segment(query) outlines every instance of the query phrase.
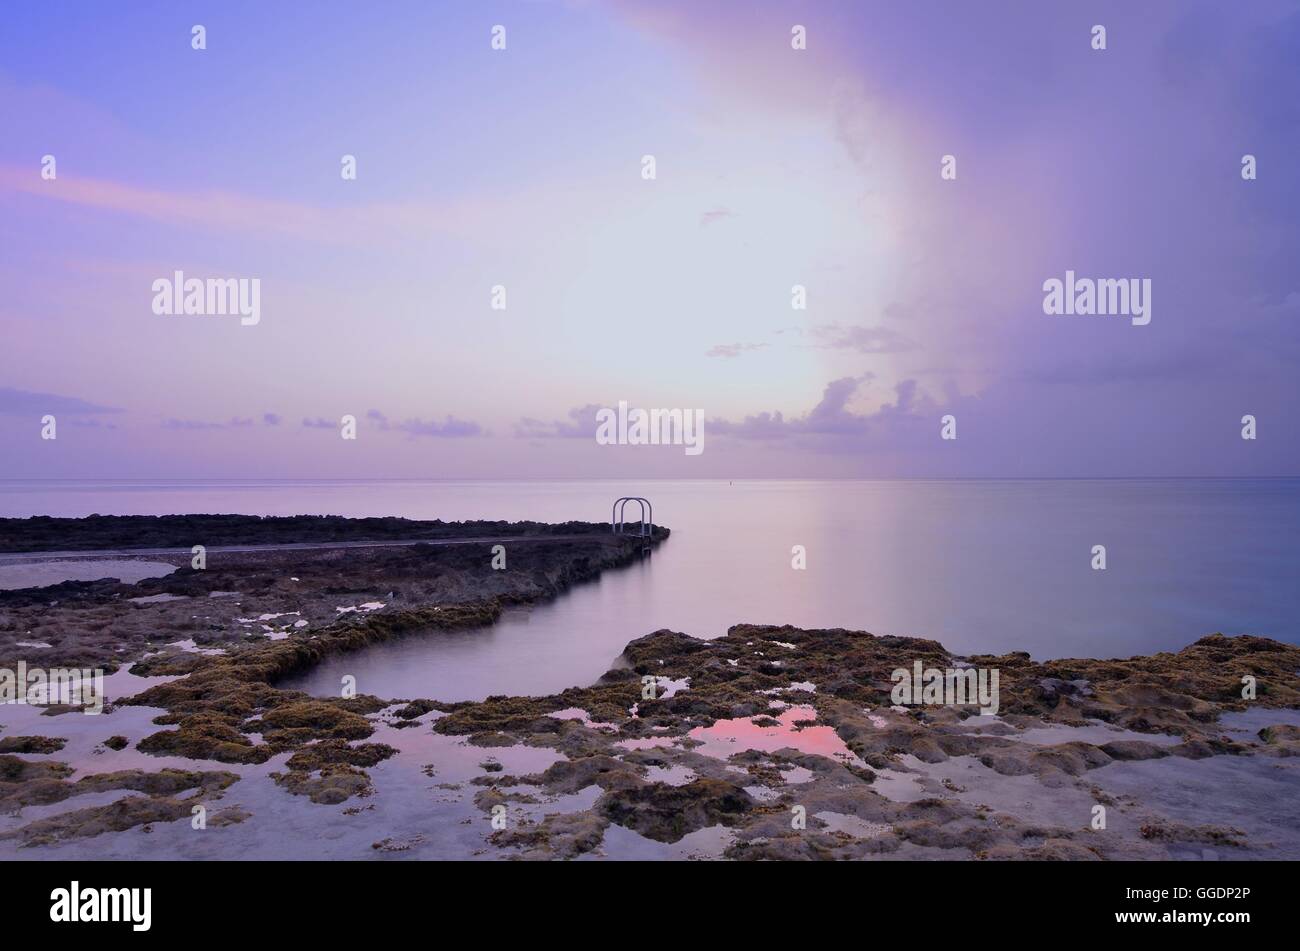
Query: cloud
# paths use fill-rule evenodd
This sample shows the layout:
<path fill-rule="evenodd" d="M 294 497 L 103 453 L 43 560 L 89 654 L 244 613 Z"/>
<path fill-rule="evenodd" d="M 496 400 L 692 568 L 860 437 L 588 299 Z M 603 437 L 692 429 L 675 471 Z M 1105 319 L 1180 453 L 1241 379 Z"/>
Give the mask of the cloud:
<path fill-rule="evenodd" d="M 701 227 L 705 227 L 715 222 L 728 218 L 735 217 L 734 213 L 724 207 L 718 207 L 702 213 L 700 222 Z"/>
<path fill-rule="evenodd" d="M 93 415 L 117 413 L 123 412 L 120 408 L 99 405 L 78 398 L 46 393 L 26 391 L 12 388 L 0 387 L 0 413 L 14 415 L 43 415 L 47 414 L 84 415 Z"/>
<path fill-rule="evenodd" d="M 1290 291 L 1283 296 L 1279 302 L 1266 301 L 1261 309 L 1265 315 L 1281 315 L 1288 316 L 1300 313 L 1300 291 Z"/>
<path fill-rule="evenodd" d="M 458 419 L 449 414 L 441 421 L 410 418 L 400 422 L 391 422 L 386 415 L 377 410 L 372 409 L 367 412 L 366 416 L 379 430 L 403 432 L 411 436 L 461 438 L 481 435 L 485 432 L 477 422 Z"/>
<path fill-rule="evenodd" d="M 177 430 L 187 430 L 191 431 L 251 427 L 254 421 L 250 418 L 236 417 L 224 422 L 171 418 L 166 419 L 162 424 L 163 428 Z"/>
<path fill-rule="evenodd" d="M 705 352 L 706 357 L 716 357 L 735 358 L 746 352 L 750 352 L 766 348 L 770 344 L 762 343 L 736 343 L 716 345 Z"/>
<path fill-rule="evenodd" d="M 883 326 L 842 325 L 837 323 L 815 325 L 807 330 L 797 327 L 777 329 L 774 334 L 782 335 L 788 332 L 818 342 L 804 345 L 819 349 L 850 350 L 865 354 L 894 354 L 919 349 L 919 344 L 904 335 Z M 767 343 L 718 344 L 706 351 L 705 356 L 731 358 L 771 346 Z"/>
<path fill-rule="evenodd" d="M 899 422 L 913 422 L 925 416 L 933 415 L 934 403 L 920 395 L 916 381 L 909 378 L 895 386 L 895 402 L 880 406 L 874 413 L 856 413 L 847 408 L 861 385 L 872 378 L 871 373 L 857 377 L 845 377 L 831 381 L 826 386 L 821 400 L 805 415 L 788 419 L 780 412 L 765 412 L 745 417 L 740 423 L 719 418 L 708 421 L 707 429 L 710 434 L 751 440 L 774 441 L 800 437 L 826 437 L 861 436 L 882 433 Z"/>
<path fill-rule="evenodd" d="M 282 418 L 279 414 L 267 412 L 262 415 L 262 420 L 265 425 L 273 426 L 277 426 L 281 424 Z"/>
<path fill-rule="evenodd" d="M 817 346 L 825 349 L 852 350 L 866 354 L 876 354 L 897 353 L 918 349 L 918 344 L 905 336 L 883 326 L 870 327 L 858 325 L 844 326 L 837 324 L 826 324 L 811 328 L 809 335 L 821 341 Z"/>
<path fill-rule="evenodd" d="M 89 210 L 133 217 L 207 233 L 213 231 L 259 235 L 277 235 L 326 245 L 365 245 L 380 241 L 413 239 L 438 233 L 463 234 L 504 207 L 499 197 L 464 196 L 444 203 L 416 200 L 331 207 L 222 189 L 164 189 L 108 179 L 59 175 L 56 186 L 23 167 L 0 164 L 0 191 L 22 194 L 37 200 L 59 202 Z"/>
<path fill-rule="evenodd" d="M 602 407 L 595 403 L 571 409 L 568 414 L 569 419 L 547 422 L 529 417 L 522 418 L 515 426 L 515 436 L 522 438 L 594 438 L 597 427 L 597 414 Z"/>
<path fill-rule="evenodd" d="M 859 436 L 899 421 L 917 419 L 922 411 L 929 413 L 935 405 L 928 399 L 920 396 L 916 380 L 909 379 L 895 386 L 895 401 L 880 407 L 873 413 L 855 413 L 848 408 L 862 385 L 874 379 L 874 373 L 865 373 L 857 376 L 839 378 L 828 383 L 819 402 L 803 416 L 788 418 L 779 411 L 753 414 L 738 422 L 717 418 L 707 421 L 708 433 L 748 440 L 776 441 L 799 437 Z M 597 414 L 602 405 L 592 403 L 571 409 L 566 420 L 544 421 L 528 417 L 523 418 L 516 424 L 515 435 L 521 438 L 592 438 L 597 428 Z"/>
<path fill-rule="evenodd" d="M 483 435 L 483 428 L 476 422 L 458 419 L 448 414 L 442 422 L 418 419 L 409 419 L 397 424 L 392 428 L 416 436 L 449 437 L 457 438 Z"/>

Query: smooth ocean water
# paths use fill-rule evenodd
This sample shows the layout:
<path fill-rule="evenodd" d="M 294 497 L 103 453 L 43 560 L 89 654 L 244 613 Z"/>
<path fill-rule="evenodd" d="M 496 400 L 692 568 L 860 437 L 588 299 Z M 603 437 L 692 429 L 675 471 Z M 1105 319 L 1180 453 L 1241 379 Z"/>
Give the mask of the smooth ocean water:
<path fill-rule="evenodd" d="M 331 659 L 298 683 L 305 689 L 334 694 L 342 672 L 357 676 L 359 690 L 390 696 L 466 699 L 495 693 L 539 694 L 590 682 L 606 670 L 628 640 L 665 627 L 708 638 L 741 621 L 839 627 L 930 637 L 961 653 L 1026 650 L 1037 657 L 1124 656 L 1182 647 L 1209 632 L 1254 633 L 1300 643 L 1300 480 L 1107 480 L 1099 481 L 861 481 L 439 482 L 0 484 L 0 515 L 197 513 L 388 515 L 445 519 L 607 520 L 613 499 L 626 494 L 647 496 L 673 535 L 650 559 L 579 587 L 552 604 L 512 612 L 492 629 L 406 640 Z M 1091 548 L 1106 545 L 1108 568 L 1093 571 Z M 790 567 L 794 545 L 807 549 L 807 570 Z"/>

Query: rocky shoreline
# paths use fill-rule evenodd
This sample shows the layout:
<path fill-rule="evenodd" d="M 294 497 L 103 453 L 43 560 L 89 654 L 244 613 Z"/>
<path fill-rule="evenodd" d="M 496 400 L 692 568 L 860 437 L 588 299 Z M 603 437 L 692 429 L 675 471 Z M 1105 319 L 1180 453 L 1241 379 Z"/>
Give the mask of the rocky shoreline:
<path fill-rule="evenodd" d="M 602 857 L 1100 859 L 1231 856 L 1280 859 L 1300 854 L 1294 823 L 1264 799 L 1242 808 L 1225 776 L 1250 777 L 1256 788 L 1296 790 L 1300 718 L 1300 648 L 1260 637 L 1209 635 L 1178 652 L 1123 659 L 1032 660 L 1027 654 L 957 657 L 933 640 L 741 623 L 711 641 L 662 630 L 634 640 L 599 682 L 545 697 L 505 697 L 450 703 L 435 698 L 317 697 L 276 686 L 288 674 L 380 641 L 490 625 L 507 605 L 537 603 L 644 557 L 669 536 L 663 528 L 648 539 L 611 535 L 608 524 L 396 523 L 378 540 L 402 544 L 223 552 L 196 571 L 185 554 L 171 557 L 176 572 L 127 585 L 111 578 L 0 592 L 0 670 L 18 663 L 101 667 L 111 672 L 111 705 L 97 718 L 54 707 L 0 706 L 0 854 L 29 858 L 139 849 L 142 831 L 202 858 L 285 810 L 336 847 L 287 839 L 283 855 L 335 847 L 342 856 L 378 856 L 552 858 Z M 893 672 L 922 667 L 998 671 L 997 715 L 981 716 L 975 704 L 896 704 Z M 7 524 L 0 536 L 53 551 L 71 550 L 71 539 L 184 545 L 197 536 L 178 520 L 72 526 L 66 539 L 42 525 L 32 541 Z M 266 538 L 266 520 L 202 516 L 228 546 Z M 288 534 L 325 545 L 357 540 L 374 526 L 330 520 Z M 1222 800 L 1187 804 L 1171 792 L 1200 782 Z M 184 837 L 197 806 L 207 817 L 202 845 Z M 493 567 L 495 539 L 506 538 L 507 567 Z"/>
<path fill-rule="evenodd" d="M 71 550 L 186 548 L 198 543 L 208 547 L 368 542 L 435 541 L 453 538 L 495 537 L 509 534 L 542 537 L 592 532 L 592 523 L 562 523 L 514 522 L 481 520 L 453 522 L 386 517 L 355 518 L 319 515 L 279 516 L 205 515 L 133 516 L 92 515 L 82 518 L 47 517 L 0 518 L 0 553 L 36 553 Z"/>
<path fill-rule="evenodd" d="M 517 788 L 566 793 L 591 782 L 604 791 L 585 818 L 590 827 L 575 840 L 573 816 L 556 816 L 528 829 L 500 833 L 496 841 L 546 855 L 577 855 L 612 822 L 665 842 L 718 823 L 736 830 L 727 858 L 855 858 L 912 847 L 963 851 L 976 858 L 1126 858 L 1163 856 L 1166 845 L 1246 846 L 1242 832 L 1229 826 L 1152 820 L 1139 826 L 1137 839 L 1100 833 L 1090 828 L 1091 808 L 1052 824 L 1029 822 L 962 799 L 957 782 L 927 776 L 927 767 L 968 758 L 998 777 L 1028 777 L 1045 789 L 1078 789 L 1095 803 L 1120 809 L 1122 804 L 1091 783 L 1091 772 L 1115 763 L 1177 757 L 1190 761 L 1219 756 L 1288 758 L 1300 751 L 1300 728 L 1281 724 L 1244 737 L 1228 736 L 1219 721 L 1223 713 L 1246 713 L 1239 676 L 1258 678 L 1260 708 L 1294 708 L 1300 701 L 1296 648 L 1263 638 L 1211 635 L 1177 653 L 1117 660 L 1062 660 L 1037 663 L 1022 654 L 955 658 L 934 641 L 844 631 L 737 624 L 722 638 L 704 641 L 664 630 L 629 644 L 626 667 L 609 673 L 599 685 L 546 698 L 499 698 L 461 706 L 433 723 L 436 731 L 461 734 L 482 745 L 520 742 L 554 746 L 570 759 L 538 775 L 481 777 L 483 804 L 507 800 Z M 1002 669 L 1002 714 L 984 720 L 972 706 L 901 707 L 891 704 L 891 672 L 918 659 L 938 667 L 963 662 Z M 920 780 L 920 796 L 901 802 L 879 792 L 878 779 L 910 774 Z M 642 676 L 689 685 L 662 700 L 638 700 Z M 688 771 L 697 777 L 681 786 L 651 780 L 651 770 Z M 583 721 L 556 720 L 555 707 L 584 711 Z M 791 811 L 800 805 L 809 817 L 806 828 L 791 828 Z M 1046 742 L 1026 742 L 1025 735 L 1036 730 Z"/>

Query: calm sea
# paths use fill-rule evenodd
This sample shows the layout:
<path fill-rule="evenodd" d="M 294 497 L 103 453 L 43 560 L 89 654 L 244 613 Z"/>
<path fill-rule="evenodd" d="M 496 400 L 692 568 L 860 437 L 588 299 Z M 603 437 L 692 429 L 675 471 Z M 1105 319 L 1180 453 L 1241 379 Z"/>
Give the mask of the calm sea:
<path fill-rule="evenodd" d="M 1107 480 L 1099 481 L 806 481 L 496 482 L 0 483 L 0 514 L 12 516 L 197 513 L 385 515 L 445 519 L 607 520 L 615 497 L 641 494 L 653 501 L 655 521 L 672 529 L 672 537 L 651 558 L 576 589 L 552 604 L 512 612 L 492 629 L 401 641 L 330 661 L 312 671 L 301 687 L 335 694 L 341 673 L 354 674 L 362 691 L 394 696 L 466 699 L 494 693 L 538 694 L 593 681 L 629 640 L 663 627 L 710 638 L 736 622 L 781 623 L 931 637 L 960 653 L 1026 650 L 1037 657 L 1123 656 L 1182 647 L 1208 632 L 1254 633 L 1300 643 L 1300 480 Z M 1106 570 L 1092 569 L 1094 545 L 1106 546 Z M 806 551 L 806 570 L 792 569 L 792 547 Z"/>

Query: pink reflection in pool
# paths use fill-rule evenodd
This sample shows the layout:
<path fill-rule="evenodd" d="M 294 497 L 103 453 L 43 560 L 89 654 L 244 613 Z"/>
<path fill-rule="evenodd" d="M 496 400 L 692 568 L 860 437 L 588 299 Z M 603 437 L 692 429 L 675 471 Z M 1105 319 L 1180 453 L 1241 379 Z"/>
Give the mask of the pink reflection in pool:
<path fill-rule="evenodd" d="M 796 722 L 816 720 L 816 709 L 811 706 L 793 706 L 780 713 L 776 725 L 758 726 L 749 718 L 720 720 L 708 727 L 696 727 L 687 736 L 702 743 L 695 751 L 723 759 L 746 750 L 772 752 L 785 748 L 792 748 L 804 753 L 827 756 L 848 764 L 865 767 L 865 763 L 853 754 L 831 726 L 821 725 L 795 727 Z"/>

